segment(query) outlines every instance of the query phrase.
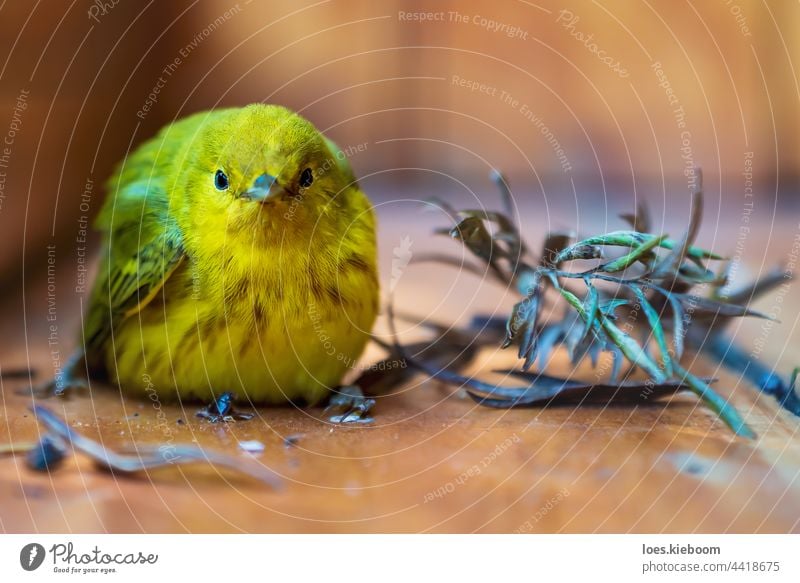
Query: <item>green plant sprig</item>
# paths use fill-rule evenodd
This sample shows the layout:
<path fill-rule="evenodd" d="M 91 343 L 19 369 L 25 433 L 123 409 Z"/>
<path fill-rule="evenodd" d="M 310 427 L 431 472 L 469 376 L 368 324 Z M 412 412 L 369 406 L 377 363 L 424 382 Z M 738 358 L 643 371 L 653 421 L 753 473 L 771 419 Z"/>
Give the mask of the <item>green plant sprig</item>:
<path fill-rule="evenodd" d="M 645 372 L 651 384 L 665 388 L 665 394 L 679 385 L 694 391 L 738 436 L 756 437 L 733 406 L 704 380 L 682 367 L 680 363 L 690 326 L 709 329 L 734 317 L 750 316 L 764 318 L 769 317 L 744 305 L 742 293 L 726 296 L 720 292 L 727 281 L 725 268 L 714 274 L 705 263 L 725 260 L 723 256 L 694 245 L 702 217 L 702 173 L 698 171 L 698 186 L 692 196 L 689 226 L 680 239 L 672 239 L 666 234 L 652 234 L 645 208 L 639 207 L 636 214 L 623 216 L 633 228 L 577 240 L 569 234 L 551 233 L 546 239 L 540 260 L 533 261 L 513 219 L 511 196 L 506 179 L 500 173 L 492 173 L 503 198 L 505 213 L 473 210 L 457 211 L 442 203 L 443 208 L 461 220 L 452 228 L 439 230 L 462 243 L 487 268 L 465 264 L 472 273 L 488 273 L 504 286 L 514 285 L 524 298 L 515 304 L 505 323 L 504 348 L 517 344 L 519 358 L 523 361 L 520 373 L 524 375 L 539 357 L 540 371 L 547 365 L 547 356 L 556 344 L 566 345 L 576 366 L 587 354 L 596 366 L 598 352 L 610 352 L 615 359 L 611 382 L 618 382 L 621 360 Z M 541 402 L 535 376 L 528 387 L 498 388 L 439 368 L 437 377 L 466 385 L 474 398 L 494 407 Z M 542 308 L 551 289 L 565 304 L 562 320 L 541 324 Z M 577 386 L 571 381 L 549 377 L 547 383 L 561 382 L 560 390 L 598 387 L 598 383 Z M 563 263 L 594 261 L 592 267 L 579 271 L 564 270 Z M 749 287 L 752 293 L 763 291 L 773 286 L 772 280 L 762 285 L 758 282 Z M 713 291 L 709 296 L 692 293 L 693 287 L 709 285 Z M 628 249 L 623 254 L 606 260 L 606 253 L 616 248 Z M 459 263 L 436 255 L 427 259 L 455 266 Z M 623 309 L 632 327 L 620 327 Z M 650 345 L 654 343 L 657 355 L 651 354 Z M 618 386 L 635 386 L 629 380 Z M 430 374 L 433 367 L 419 366 Z M 572 285 L 583 282 L 582 291 Z"/>

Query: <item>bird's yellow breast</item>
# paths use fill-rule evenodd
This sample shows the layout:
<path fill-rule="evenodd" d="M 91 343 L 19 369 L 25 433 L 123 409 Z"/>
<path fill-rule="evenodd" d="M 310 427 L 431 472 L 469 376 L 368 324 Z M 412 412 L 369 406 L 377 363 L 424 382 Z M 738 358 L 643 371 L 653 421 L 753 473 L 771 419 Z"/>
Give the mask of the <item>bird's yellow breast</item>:
<path fill-rule="evenodd" d="M 109 184 L 110 194 L 96 222 L 104 237 L 104 250 L 84 328 L 87 369 L 111 376 L 124 391 L 167 399 L 179 396 L 206 399 L 227 390 L 256 402 L 319 401 L 356 363 L 367 340 L 377 312 L 376 244 L 374 211 L 339 149 L 307 120 L 283 107 L 254 104 L 244 107 L 198 113 L 171 124 L 125 159 Z"/>
<path fill-rule="evenodd" d="M 279 403 L 302 400 L 307 403 L 318 403 L 358 361 L 376 316 L 378 290 L 373 256 L 362 249 L 358 255 L 342 255 L 332 248 L 328 258 L 312 257 L 293 249 L 286 253 L 249 248 L 245 251 L 231 240 L 214 265 L 199 265 L 190 259 L 178 268 L 155 299 L 138 313 L 125 320 L 115 334 L 114 347 L 107 352 L 107 370 L 116 371 L 117 381 L 126 392 L 153 394 L 170 401 L 176 397 L 206 399 L 223 391 L 234 391 L 241 398 L 263 403 Z M 330 260 L 339 254 L 341 261 Z"/>

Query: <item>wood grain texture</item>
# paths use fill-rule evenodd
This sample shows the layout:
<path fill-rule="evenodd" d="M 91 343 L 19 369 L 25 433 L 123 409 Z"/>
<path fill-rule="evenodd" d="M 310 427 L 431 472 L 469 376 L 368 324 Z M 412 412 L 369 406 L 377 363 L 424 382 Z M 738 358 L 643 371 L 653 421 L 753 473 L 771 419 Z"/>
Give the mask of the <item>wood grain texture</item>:
<path fill-rule="evenodd" d="M 0 457 L 0 531 L 9 532 L 435 532 L 800 532 L 800 423 L 742 381 L 687 356 L 686 362 L 696 373 L 718 377 L 718 391 L 730 396 L 760 437 L 752 442 L 737 439 L 691 395 L 680 394 L 668 402 L 636 407 L 558 407 L 502 411 L 479 407 L 453 389 L 419 376 L 395 396 L 378 398 L 374 424 L 340 428 L 323 421 L 322 409 L 260 409 L 255 420 L 215 426 L 194 418 L 198 404 L 158 408 L 152 402 L 124 399 L 112 388 L 94 385 L 92 395 L 45 402 L 67 418 L 73 428 L 110 446 L 162 443 L 171 439 L 245 457 L 237 442 L 256 439 L 267 446 L 259 460 L 284 476 L 286 488 L 275 492 L 250 479 L 202 465 L 169 468 L 134 477 L 112 476 L 81 457 L 72 457 L 52 475 L 31 472 L 20 457 Z M 477 311 L 509 306 L 512 299 L 488 283 L 459 289 L 446 269 L 411 267 L 397 286 L 398 304 L 445 321 L 463 319 Z M 29 361 L 45 375 L 50 369 L 44 313 L 29 311 L 23 321 L 18 302 L 7 300 L 0 334 L 20 341 L 3 344 L 0 362 L 5 370 Z M 415 242 L 414 253 L 427 247 L 432 219 L 381 208 L 383 285 L 389 282 L 393 243 L 408 234 Z M 782 299 L 781 323 L 768 331 L 763 357 L 778 360 L 779 370 L 786 372 L 797 355 L 800 297 L 790 290 Z M 28 409 L 29 399 L 13 393 L 25 383 L 5 379 L 0 396 L 0 443 L 35 439 L 39 430 Z M 784 259 L 797 227 L 790 222 L 753 231 L 742 271 L 752 274 L 761 262 L 768 266 Z M 762 321 L 737 321 L 731 329 L 747 348 L 762 338 Z M 511 364 L 510 354 L 487 350 L 473 366 L 482 373 Z M 65 311 L 58 325 L 65 331 L 75 328 L 78 311 Z M 556 354 L 552 371 L 570 374 L 563 354 Z M 755 306 L 769 311 L 776 301 L 768 297 Z M 295 447 L 284 446 L 285 436 L 299 436 Z M 43 287 L 28 289 L 30 297 L 40 297 Z M 732 222 L 718 218 L 721 234 Z M 404 338 L 415 332 L 400 326 Z M 373 349 L 365 363 L 381 354 Z M 27 325 L 27 343 L 21 331 Z"/>
<path fill-rule="evenodd" d="M 506 532 L 520 529 L 540 532 L 795 532 L 800 506 L 797 472 L 800 451 L 792 439 L 797 421 L 774 416 L 774 407 L 764 399 L 754 400 L 750 420 L 762 436 L 756 443 L 737 441 L 690 398 L 636 409 L 570 408 L 503 412 L 480 408 L 457 396 L 445 399 L 434 383 L 427 383 L 410 393 L 380 401 L 375 426 L 335 427 L 313 418 L 319 411 L 265 410 L 252 422 L 215 426 L 190 417 L 195 408 L 164 408 L 172 438 L 239 455 L 237 441 L 256 439 L 267 445 L 261 461 L 285 476 L 286 488 L 276 493 L 249 479 L 201 465 L 161 470 L 134 478 L 113 476 L 76 457 L 51 475 L 34 473 L 17 457 L 0 461 L 0 518 L 4 532 L 83 532 Z M 165 442 L 165 431 L 151 404 L 122 402 L 108 391 L 90 401 L 78 398 L 59 406 L 74 428 L 111 446 Z M 1 432 L 17 440 L 35 438 L 37 430 L 22 398 L 8 397 Z M 286 435 L 300 435 L 295 447 L 284 446 Z M 185 427 L 175 424 L 178 417 L 189 420 Z M 745 409 L 750 399 L 736 399 Z"/>

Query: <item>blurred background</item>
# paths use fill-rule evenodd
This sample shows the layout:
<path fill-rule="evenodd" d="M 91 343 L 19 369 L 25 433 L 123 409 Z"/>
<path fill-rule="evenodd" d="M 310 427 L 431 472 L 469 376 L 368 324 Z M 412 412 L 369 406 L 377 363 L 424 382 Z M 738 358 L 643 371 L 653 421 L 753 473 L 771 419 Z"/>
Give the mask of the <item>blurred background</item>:
<path fill-rule="evenodd" d="M 498 1 L 234 0 L 209 1 L 51 0 L 44 2 L 0 2 L 0 396 L 0 430 L 9 441 L 34 439 L 36 428 L 24 390 L 29 366 L 41 381 L 52 376 L 77 345 L 98 242 L 89 226 L 106 198 L 104 185 L 115 164 L 166 124 L 199 110 L 258 102 L 279 103 L 301 112 L 342 147 L 378 211 L 381 289 L 395 291 L 398 310 L 449 322 L 488 312 L 506 314 L 516 294 L 439 265 L 414 265 L 395 277 L 393 265 L 432 249 L 463 257 L 460 244 L 431 234 L 450 220 L 423 202 L 436 195 L 458 208 L 499 207 L 499 195 L 487 175 L 495 167 L 507 173 L 525 237 L 536 253 L 549 229 L 569 229 L 588 236 L 626 227 L 618 216 L 646 200 L 657 230 L 679 235 L 687 222 L 696 164 L 703 168 L 706 205 L 698 243 L 732 259 L 734 280 L 747 281 L 779 263 L 786 269 L 787 282 L 754 305 L 782 322 L 740 318 L 727 329 L 745 352 L 759 354 L 783 376 L 793 369 L 800 346 L 800 296 L 788 280 L 800 264 L 800 9 L 798 0 Z M 301 410 L 259 409 L 264 422 L 216 427 L 194 419 L 194 406 L 164 408 L 177 437 L 242 455 L 237 440 L 264 440 L 266 460 L 295 480 L 287 495 L 251 490 L 193 473 L 191 491 L 180 473 L 128 480 L 98 473 L 85 458 L 56 478 L 26 470 L 17 457 L 0 463 L 0 531 L 102 532 L 223 531 L 511 531 L 567 493 L 570 498 L 532 529 L 550 532 L 785 532 L 799 529 L 797 420 L 739 379 L 693 361 L 697 375 L 720 378 L 721 391 L 735 391 L 736 405 L 761 436 L 756 446 L 732 441 L 728 431 L 690 397 L 634 407 L 574 407 L 496 412 L 421 377 L 377 407 L 376 425 L 336 433 Z M 112 445 L 161 441 L 161 409 L 111 391 L 96 391 L 91 399 L 50 400 L 81 433 L 96 431 Z M 510 437 L 515 444 L 478 477 L 471 470 Z M 473 475 L 456 493 L 428 505 L 427 495 L 452 484 Z M 493 350 L 485 350 L 477 365 L 486 371 L 498 368 Z M 286 447 L 280 435 L 300 434 L 300 447 Z M 363 362 L 380 356 L 374 345 Z M 571 370 L 565 353 L 557 364 Z"/>
<path fill-rule="evenodd" d="M 57 256 L 59 302 L 77 306 L 80 254 L 97 241 L 82 242 L 85 227 L 102 205 L 104 183 L 116 162 L 167 122 L 199 110 L 259 101 L 283 104 L 301 112 L 342 146 L 380 212 L 384 234 L 419 201 L 438 194 L 459 205 L 495 204 L 498 198 L 486 175 L 492 166 L 506 171 L 532 239 L 547 228 L 617 228 L 616 213 L 631 209 L 639 196 L 648 200 L 665 222 L 685 223 L 694 164 L 703 165 L 707 195 L 705 244 L 732 249 L 745 213 L 753 212 L 768 224 L 795 220 L 800 179 L 800 7 L 793 1 L 620 2 L 429 1 L 425 2 L 307 1 L 130 2 L 125 0 L 0 4 L 0 211 L 0 277 L 7 308 L 16 314 L 47 307 L 41 293 L 27 307 L 15 301 L 26 287 L 48 277 L 48 257 Z M 28 316 L 27 326 L 47 329 L 46 318 Z M 762 249 L 750 246 L 743 252 L 758 263 Z M 428 230 L 435 220 L 407 221 Z M 384 255 L 391 252 L 392 241 L 382 244 Z"/>

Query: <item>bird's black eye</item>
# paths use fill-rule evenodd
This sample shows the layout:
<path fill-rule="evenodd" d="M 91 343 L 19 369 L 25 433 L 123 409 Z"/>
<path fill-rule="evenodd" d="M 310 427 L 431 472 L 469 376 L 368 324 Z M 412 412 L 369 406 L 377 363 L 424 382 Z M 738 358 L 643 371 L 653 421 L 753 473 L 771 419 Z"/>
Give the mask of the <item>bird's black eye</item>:
<path fill-rule="evenodd" d="M 223 191 L 228 189 L 229 185 L 229 181 L 227 175 L 221 170 L 217 170 L 215 176 L 214 180 L 214 184 L 217 190 Z"/>
<path fill-rule="evenodd" d="M 312 171 L 310 168 L 307 168 L 302 171 L 299 183 L 301 187 L 306 188 L 312 185 L 314 179 Z"/>

